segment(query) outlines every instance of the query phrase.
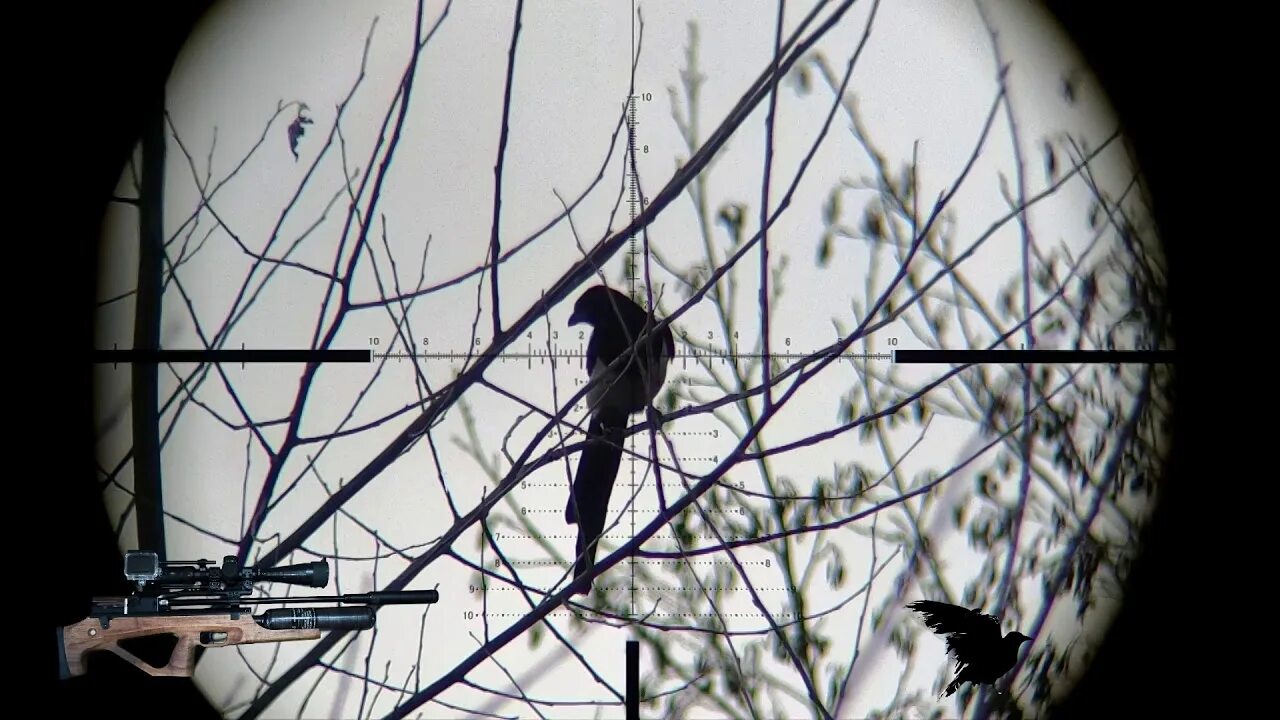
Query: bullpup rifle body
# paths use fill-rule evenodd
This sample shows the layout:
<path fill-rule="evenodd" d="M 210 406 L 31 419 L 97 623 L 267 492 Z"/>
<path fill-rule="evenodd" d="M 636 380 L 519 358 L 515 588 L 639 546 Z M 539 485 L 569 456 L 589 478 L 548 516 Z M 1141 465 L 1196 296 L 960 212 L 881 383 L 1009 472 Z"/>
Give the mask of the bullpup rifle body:
<path fill-rule="evenodd" d="M 275 582 L 319 588 L 328 585 L 328 565 L 324 561 L 261 569 L 239 565 L 235 556 L 225 556 L 220 567 L 208 560 L 185 562 L 160 562 L 156 553 L 131 551 L 124 555 L 125 578 L 135 582 L 137 590 L 125 597 L 94 597 L 88 618 L 57 630 L 62 679 L 84 675 L 86 655 L 99 651 L 110 651 L 151 676 L 191 677 L 194 672 L 197 648 L 211 648 L 242 644 L 319 639 L 322 630 L 367 630 L 375 626 L 377 607 L 388 604 L 417 604 L 438 602 L 438 590 L 378 592 L 317 597 L 248 597 L 257 582 Z M 119 645 L 123 640 L 166 634 L 179 638 L 165 667 L 155 667 Z M 319 602 L 338 603 L 343 606 L 272 608 L 254 616 L 253 605 Z"/>

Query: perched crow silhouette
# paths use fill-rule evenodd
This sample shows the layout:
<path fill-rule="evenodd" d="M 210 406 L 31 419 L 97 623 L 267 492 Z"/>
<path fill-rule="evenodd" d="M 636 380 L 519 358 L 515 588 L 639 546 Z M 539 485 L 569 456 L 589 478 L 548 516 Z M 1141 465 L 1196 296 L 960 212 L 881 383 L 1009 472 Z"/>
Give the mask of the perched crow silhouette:
<path fill-rule="evenodd" d="M 609 501 L 622 453 L 623 434 L 630 414 L 644 410 L 665 382 L 667 366 L 674 354 L 674 343 L 669 327 L 650 333 L 655 322 L 646 310 L 621 293 L 604 286 L 594 286 L 585 291 L 576 302 L 569 320 L 570 325 L 585 323 L 594 327 L 586 351 L 586 367 L 592 382 L 587 398 L 591 415 L 588 431 L 588 443 L 581 456 L 566 509 L 566 523 L 579 525 L 574 574 L 575 582 L 589 572 L 594 563 L 599 537 L 603 534 Z M 573 594 L 588 594 L 590 584 L 579 584 Z M 632 352 L 637 341 L 641 341 L 639 352 Z"/>
<path fill-rule="evenodd" d="M 908 608 L 921 613 L 927 626 L 938 634 L 945 635 L 948 652 L 956 659 L 957 676 L 945 689 L 941 696 L 951 696 L 963 682 L 992 685 L 1015 665 L 1020 645 L 1031 639 L 1015 630 L 1002 638 L 999 621 L 996 617 L 982 613 L 980 609 L 969 609 L 941 602 L 922 600 L 907 604 Z"/>

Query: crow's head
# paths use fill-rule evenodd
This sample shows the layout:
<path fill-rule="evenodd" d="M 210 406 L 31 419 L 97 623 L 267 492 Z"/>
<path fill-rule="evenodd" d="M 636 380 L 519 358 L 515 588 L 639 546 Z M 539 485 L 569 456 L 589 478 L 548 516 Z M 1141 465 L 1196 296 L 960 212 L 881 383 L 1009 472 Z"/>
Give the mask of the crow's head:
<path fill-rule="evenodd" d="M 618 302 L 619 297 L 623 300 L 627 300 L 626 296 L 601 285 L 590 287 L 576 301 L 568 323 L 572 326 L 580 323 L 586 323 L 593 326 L 602 320 L 615 316 L 614 303 Z M 611 294 L 618 297 L 611 298 Z"/>
<path fill-rule="evenodd" d="M 1032 640 L 1031 638 L 1016 631 L 1013 631 L 1005 636 L 1005 641 L 1019 648 L 1022 643 Z"/>

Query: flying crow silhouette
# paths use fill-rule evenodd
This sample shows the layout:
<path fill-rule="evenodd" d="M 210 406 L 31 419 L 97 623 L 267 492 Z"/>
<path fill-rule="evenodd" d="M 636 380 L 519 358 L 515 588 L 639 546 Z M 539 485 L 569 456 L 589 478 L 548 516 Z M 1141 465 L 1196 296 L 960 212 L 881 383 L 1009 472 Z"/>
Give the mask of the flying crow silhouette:
<path fill-rule="evenodd" d="M 1015 665 L 1020 645 L 1031 639 L 1016 631 L 1002 637 L 997 617 L 982 613 L 980 609 L 970 609 L 935 601 L 922 600 L 907 604 L 908 608 L 921 613 L 927 626 L 939 635 L 945 635 L 948 652 L 956 659 L 957 676 L 945 689 L 942 696 L 951 696 L 962 682 L 992 685 Z"/>
<path fill-rule="evenodd" d="M 669 326 L 651 333 L 655 321 L 645 310 L 623 294 L 603 286 L 593 286 L 578 298 L 569 320 L 570 325 L 585 323 L 594 327 L 586 351 L 586 365 L 592 384 L 587 396 L 591 417 L 588 429 L 588 443 L 581 456 L 566 509 L 566 523 L 579 525 L 574 574 L 575 582 L 589 572 L 594 563 L 599 538 L 603 533 L 609 501 L 622 453 L 623 434 L 629 415 L 645 409 L 664 384 L 668 364 L 674 354 L 673 338 Z M 591 585 L 583 584 L 574 589 L 574 594 L 588 594 Z M 641 341 L 639 352 L 632 352 L 637 341 Z"/>

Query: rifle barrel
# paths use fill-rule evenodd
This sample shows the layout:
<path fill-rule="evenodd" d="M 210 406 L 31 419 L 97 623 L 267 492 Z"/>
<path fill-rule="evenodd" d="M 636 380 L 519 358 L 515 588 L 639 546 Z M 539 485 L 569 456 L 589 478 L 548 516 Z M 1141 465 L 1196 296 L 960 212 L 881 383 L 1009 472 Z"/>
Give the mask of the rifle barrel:
<path fill-rule="evenodd" d="M 356 595 L 340 596 L 346 598 L 340 602 L 355 602 L 379 605 L 384 604 L 430 604 L 438 602 L 439 594 L 436 589 L 418 591 L 400 591 L 372 592 Z"/>

